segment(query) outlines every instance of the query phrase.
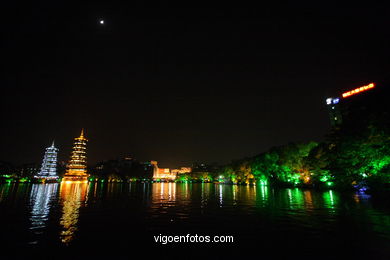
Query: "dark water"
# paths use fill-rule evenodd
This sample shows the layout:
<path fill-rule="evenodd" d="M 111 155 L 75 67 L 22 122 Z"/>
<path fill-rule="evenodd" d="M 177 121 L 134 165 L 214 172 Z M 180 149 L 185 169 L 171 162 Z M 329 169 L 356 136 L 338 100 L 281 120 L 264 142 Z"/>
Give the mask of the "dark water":
<path fill-rule="evenodd" d="M 254 257 L 258 259 L 336 259 L 340 257 L 347 259 L 390 259 L 390 214 L 389 201 L 385 198 L 356 193 L 341 193 L 334 191 L 317 191 L 296 189 L 276 189 L 264 186 L 240 186 L 209 184 L 181 184 L 167 183 L 141 184 L 63 183 L 61 184 L 6 184 L 0 185 L 1 254 L 0 259 L 19 258 L 38 255 L 42 258 L 55 259 L 63 258 L 70 259 L 135 259 L 151 257 L 161 259 L 191 258 L 198 259 L 224 259 L 244 257 Z M 164 235 L 230 235 L 234 237 L 234 243 L 169 243 L 165 245 L 154 242 L 153 236 Z"/>

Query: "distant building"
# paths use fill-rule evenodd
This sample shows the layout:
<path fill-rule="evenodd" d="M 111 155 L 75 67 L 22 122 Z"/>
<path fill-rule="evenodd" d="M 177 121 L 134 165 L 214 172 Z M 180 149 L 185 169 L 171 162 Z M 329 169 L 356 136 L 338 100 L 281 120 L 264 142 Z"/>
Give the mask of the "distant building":
<path fill-rule="evenodd" d="M 141 167 L 139 172 L 141 177 L 144 178 L 148 179 L 152 179 L 153 178 L 154 170 L 154 166 L 150 163 L 152 162 L 144 162 L 140 164 L 143 166 Z"/>
<path fill-rule="evenodd" d="M 190 173 L 192 172 L 192 168 L 190 167 L 181 167 L 178 169 L 171 169 L 171 174 L 176 174 L 176 176 L 179 174 L 183 174 Z"/>
<path fill-rule="evenodd" d="M 92 168 L 90 173 L 96 177 L 103 178 L 107 178 L 109 179 L 113 177 L 124 180 L 135 179 L 141 180 L 146 179 L 151 179 L 153 176 L 153 165 L 149 162 L 140 162 L 134 159 L 129 157 L 121 158 L 107 160 L 98 163 Z"/>
<path fill-rule="evenodd" d="M 191 169 L 193 173 L 200 172 L 214 172 L 218 171 L 219 167 L 217 164 L 213 163 L 212 164 L 202 163 L 195 162 L 192 166 L 192 169 Z"/>
<path fill-rule="evenodd" d="M 171 172 L 169 168 L 159 168 L 158 166 L 158 162 L 156 161 L 151 161 L 151 163 L 153 166 L 153 179 L 155 180 L 159 180 L 172 181 L 176 179 L 177 175 L 176 173 L 172 172 Z"/>
<path fill-rule="evenodd" d="M 6 162 L 0 161 L 0 177 L 3 176 L 8 176 L 16 174 L 16 169 L 14 165 L 8 162 Z"/>
<path fill-rule="evenodd" d="M 334 127 L 341 125 L 342 121 L 342 117 L 340 109 L 340 98 L 336 97 L 336 98 L 331 97 L 326 99 L 326 102 L 328 110 L 330 121 L 331 126 Z"/>
<path fill-rule="evenodd" d="M 330 97 L 326 99 L 326 103 L 331 124 L 332 128 L 336 128 L 343 124 L 347 121 L 348 124 L 352 121 L 356 122 L 364 119 L 365 115 L 374 112 L 375 108 L 380 101 L 380 97 L 377 89 L 374 83 L 369 84 L 343 93 L 338 97 Z"/>
<path fill-rule="evenodd" d="M 40 166 L 38 164 L 34 163 L 25 163 L 27 164 L 23 164 L 20 169 L 20 176 L 25 177 L 32 177 L 37 175 L 40 171 Z"/>

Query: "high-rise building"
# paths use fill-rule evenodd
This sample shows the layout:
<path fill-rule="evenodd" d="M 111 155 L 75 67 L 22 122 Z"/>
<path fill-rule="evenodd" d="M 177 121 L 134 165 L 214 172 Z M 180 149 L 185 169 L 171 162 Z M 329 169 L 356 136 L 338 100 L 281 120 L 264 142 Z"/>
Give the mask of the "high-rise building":
<path fill-rule="evenodd" d="M 373 103 L 375 103 L 378 95 L 373 91 L 365 92 L 375 88 L 375 84 L 373 83 L 368 84 L 368 85 L 356 88 L 352 90 L 343 93 L 338 97 L 330 97 L 326 99 L 326 102 L 328 110 L 331 126 L 334 128 L 336 128 L 342 124 L 344 124 L 346 120 L 349 121 L 353 120 L 356 121 L 354 118 L 356 116 L 362 118 L 366 111 L 368 106 L 373 107 Z M 364 92 L 364 94 L 360 94 Z"/>
<path fill-rule="evenodd" d="M 66 172 L 63 180 L 68 181 L 68 180 L 73 181 L 73 180 L 78 181 L 87 181 L 88 176 L 87 171 L 87 163 L 86 150 L 87 140 L 84 136 L 84 132 L 82 129 L 80 136 L 74 139 L 74 145 L 72 149 L 70 160 L 67 166 Z"/>
<path fill-rule="evenodd" d="M 326 102 L 328 110 L 330 121 L 332 127 L 337 127 L 335 126 L 341 125 L 342 121 L 342 117 L 340 109 L 340 103 L 339 105 L 340 99 L 339 97 L 333 98 L 331 97 L 326 99 Z"/>
<path fill-rule="evenodd" d="M 43 160 L 42 165 L 39 171 L 35 177 L 40 178 L 54 178 L 52 179 L 58 178 L 57 173 L 57 154 L 59 149 L 54 146 L 54 140 L 52 144 L 50 147 L 46 148 L 46 151 Z"/>

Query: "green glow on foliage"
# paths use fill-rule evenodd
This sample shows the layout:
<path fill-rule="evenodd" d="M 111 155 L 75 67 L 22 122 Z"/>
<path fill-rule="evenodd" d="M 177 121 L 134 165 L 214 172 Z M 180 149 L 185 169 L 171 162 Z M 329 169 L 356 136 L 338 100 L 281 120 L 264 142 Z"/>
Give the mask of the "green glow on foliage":
<path fill-rule="evenodd" d="M 26 182 L 28 181 L 28 178 L 22 178 L 18 180 L 20 181 L 18 182 L 23 182 L 21 183 Z"/>
<path fill-rule="evenodd" d="M 329 178 L 327 175 L 325 175 L 321 177 L 320 180 L 322 182 L 327 182 Z"/>
<path fill-rule="evenodd" d="M 261 186 L 267 185 L 271 179 L 273 183 L 280 183 L 289 184 L 288 186 L 298 186 L 302 183 L 313 184 L 320 182 L 324 186 L 330 188 L 337 186 L 346 186 L 363 180 L 367 180 L 367 185 L 378 185 L 375 183 L 390 183 L 390 177 L 389 173 L 390 165 L 390 141 L 388 131 L 382 131 L 387 129 L 373 125 L 369 132 L 362 132 L 358 135 L 350 135 L 345 136 L 341 131 L 332 136 L 332 144 L 324 143 L 290 144 L 272 149 L 255 157 L 238 161 L 224 167 L 222 171 L 214 179 L 219 182 L 248 183 L 252 183 L 255 178 L 255 183 Z M 326 194 L 325 196 L 331 204 L 335 203 L 333 198 L 333 194 Z M 300 197 L 291 190 L 289 197 L 293 200 Z"/>

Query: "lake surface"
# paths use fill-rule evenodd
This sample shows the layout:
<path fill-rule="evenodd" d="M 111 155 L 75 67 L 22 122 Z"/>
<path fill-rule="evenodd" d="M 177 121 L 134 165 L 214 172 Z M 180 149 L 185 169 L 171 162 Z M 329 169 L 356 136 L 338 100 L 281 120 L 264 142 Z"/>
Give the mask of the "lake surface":
<path fill-rule="evenodd" d="M 60 184 L 0 184 L 1 259 L 19 258 L 38 255 L 42 258 L 55 259 L 63 258 L 82 259 L 140 259 L 155 256 L 161 259 L 189 258 L 224 259 L 243 257 L 256 257 L 256 259 L 302 259 L 306 258 L 321 259 L 334 259 L 342 256 L 348 259 L 390 259 L 390 205 L 388 199 L 354 192 L 342 193 L 331 190 L 323 191 L 305 190 L 296 188 L 288 189 L 273 188 L 265 186 L 245 186 L 214 184 L 136 183 L 107 184 L 103 183 L 64 183 Z M 234 243 L 156 243 L 153 236 L 164 235 L 196 235 L 200 236 L 229 235 L 234 237 Z"/>

